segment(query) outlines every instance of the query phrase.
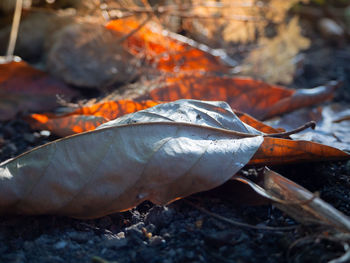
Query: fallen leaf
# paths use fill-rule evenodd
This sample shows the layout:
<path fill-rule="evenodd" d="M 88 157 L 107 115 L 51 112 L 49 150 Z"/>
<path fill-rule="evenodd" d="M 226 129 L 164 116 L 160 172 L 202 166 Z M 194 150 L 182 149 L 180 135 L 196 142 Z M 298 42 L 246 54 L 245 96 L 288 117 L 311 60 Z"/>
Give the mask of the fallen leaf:
<path fill-rule="evenodd" d="M 68 113 L 55 115 L 51 113 L 37 114 L 32 114 L 25 119 L 33 129 L 44 130 L 48 130 L 57 135 L 63 137 L 77 133 L 94 130 L 95 128 L 104 123 L 119 117 L 123 115 L 131 113 L 157 105 L 158 103 L 154 101 L 144 101 L 138 102 L 127 100 L 121 100 L 117 101 L 112 101 L 97 103 L 90 106 L 85 106 L 72 111 Z M 65 110 L 71 110 L 70 108 Z"/>
<path fill-rule="evenodd" d="M 264 133 L 270 134 L 275 133 L 283 132 L 286 130 L 284 129 L 278 128 L 274 128 L 260 121 L 245 113 L 238 111 L 235 110 L 234 112 L 241 121 Z M 296 127 L 292 127 L 291 129 L 295 128 Z"/>
<path fill-rule="evenodd" d="M 79 133 L 93 130 L 100 125 L 108 121 L 109 120 L 101 116 L 87 115 L 71 115 L 59 117 L 55 116 L 51 114 L 32 114 L 25 119 L 30 125 L 32 129 L 43 130 L 48 130 L 54 134 L 58 136 L 63 137 Z"/>
<path fill-rule="evenodd" d="M 278 86 L 270 85 L 261 81 L 244 78 L 219 77 L 198 75 L 192 76 L 185 75 L 177 77 L 166 77 L 165 82 L 156 81 L 156 84 L 134 85 L 126 90 L 127 94 L 121 95 L 108 95 L 107 99 L 111 100 L 116 99 L 116 101 L 110 101 L 103 99 L 96 104 L 88 102 L 85 107 L 76 110 L 66 109 L 71 112 L 62 115 L 44 114 L 35 114 L 28 118 L 30 125 L 35 129 L 47 129 L 60 136 L 65 136 L 80 132 L 92 130 L 103 122 L 116 118 L 125 114 L 130 113 L 153 106 L 163 101 L 170 101 L 185 98 L 189 98 L 209 100 L 223 100 L 227 101 L 244 122 L 265 133 L 275 133 L 279 131 L 247 115 L 238 111 L 243 111 L 261 119 L 265 119 L 277 115 L 305 106 L 323 101 L 332 97 L 334 89 L 336 89 L 336 83 L 330 83 L 326 86 L 304 90 L 293 90 Z M 125 100 L 117 100 L 123 97 L 130 97 L 140 102 Z M 89 117 L 84 115 L 96 115 L 96 120 L 91 116 Z M 130 92 L 135 95 L 130 96 Z"/>
<path fill-rule="evenodd" d="M 260 78 L 270 83 L 277 83 L 288 84 L 292 82 L 296 68 L 296 63 L 295 58 L 299 51 L 308 48 L 310 45 L 310 40 L 301 35 L 298 19 L 295 17 L 290 21 L 288 25 L 281 25 L 276 36 L 272 38 L 266 38 L 264 37 L 259 39 L 258 44 L 259 48 L 254 50 L 246 57 L 241 66 L 242 70 L 242 74 Z"/>
<path fill-rule="evenodd" d="M 284 21 L 289 9 L 299 0 L 292 0 L 288 1 L 280 0 L 263 1 L 249 0 L 238 0 L 234 1 L 228 0 L 222 0 L 209 3 L 201 0 L 193 0 L 193 7 L 184 12 L 185 17 L 190 17 L 183 22 L 185 29 L 195 38 L 208 45 L 225 46 L 228 42 L 245 43 L 251 42 L 256 40 L 257 36 L 264 36 L 266 28 L 269 24 L 279 24 Z M 302 2 L 309 2 L 307 0 Z"/>
<path fill-rule="evenodd" d="M 164 204 L 193 193 L 208 190 L 222 184 L 251 160 L 262 160 L 261 154 L 267 146 L 270 151 L 279 153 L 284 151 L 283 146 L 291 152 L 289 144 L 275 138 L 270 138 L 239 120 L 226 102 L 209 102 L 190 100 L 182 100 L 161 104 L 151 108 L 121 117 L 101 125 L 95 130 L 58 140 L 37 148 L 0 164 L 0 213 L 41 214 L 58 214 L 81 218 L 92 218 L 131 208 L 145 200 L 149 200 L 157 204 Z M 340 159 L 349 159 L 349 155 L 334 148 Z M 327 160 L 331 157 L 322 153 L 317 153 L 320 159 Z M 315 153 L 311 148 L 314 146 L 310 143 L 303 150 Z M 297 161 L 298 152 L 284 158 L 294 157 L 293 161 Z M 274 150 L 276 139 L 281 143 Z M 326 146 L 320 150 L 332 148 Z M 260 150 L 262 144 L 264 149 Z"/>
<path fill-rule="evenodd" d="M 348 159 L 349 155 L 345 152 L 335 148 L 325 145 L 313 142 L 301 140 L 292 140 L 286 139 L 265 137 L 263 142 L 259 149 L 252 158 L 248 164 L 255 165 L 278 165 L 291 163 L 317 161 L 330 160 L 328 161 L 335 160 Z"/>
<path fill-rule="evenodd" d="M 101 88 L 116 82 L 122 83 L 128 82 L 136 76 L 138 71 L 137 63 L 133 61 L 133 56 L 119 43 L 116 34 L 106 29 L 102 24 L 91 22 L 75 22 L 63 27 L 52 35 L 47 55 L 47 69 L 54 75 L 64 80 L 66 83 L 87 88 Z"/>
<path fill-rule="evenodd" d="M 331 82 L 324 86 L 317 87 L 312 89 L 301 89 L 295 90 L 276 85 L 271 85 L 264 82 L 248 78 L 210 76 L 204 75 L 196 75 L 192 76 L 186 75 L 182 75 L 175 77 L 167 77 L 162 83 L 162 85 L 157 85 L 151 86 L 149 90 L 145 90 L 140 99 L 149 99 L 159 101 L 173 101 L 179 99 L 190 99 L 211 100 L 224 101 L 228 102 L 233 109 L 246 113 L 260 120 L 268 119 L 268 118 L 321 102 L 332 98 L 334 91 L 337 87 L 337 82 Z"/>
<path fill-rule="evenodd" d="M 257 193 L 273 201 L 274 205 L 286 213 L 300 222 L 306 224 L 314 224 L 331 226 L 338 229 L 348 232 L 350 231 L 350 221 L 348 217 L 303 187 L 276 173 L 266 168 L 262 172 L 258 177 L 257 184 L 241 176 L 234 176 L 233 179 L 246 183 L 252 187 Z"/>
<path fill-rule="evenodd" d="M 117 101 L 110 101 L 102 102 L 82 107 L 72 111 L 70 108 L 64 108 L 64 112 L 69 111 L 68 113 L 56 115 L 52 113 L 36 114 L 32 114 L 25 118 L 32 128 L 33 129 L 44 130 L 48 130 L 57 135 L 63 137 L 74 134 L 93 130 L 102 124 L 106 122 L 127 114 L 135 112 L 152 107 L 159 104 L 161 102 L 149 101 L 151 100 L 138 102 L 126 100 L 121 100 Z M 264 133 L 277 133 L 285 130 L 282 129 L 276 129 L 269 126 L 242 112 L 234 111 L 234 112 L 240 119 L 240 120 L 254 128 Z"/>
<path fill-rule="evenodd" d="M 202 46 L 202 50 L 194 46 L 195 41 L 192 40 L 182 41 L 187 38 L 168 32 L 155 23 L 148 23 L 142 26 L 140 22 L 133 18 L 126 18 L 124 19 L 114 20 L 107 23 L 106 28 L 118 33 L 118 36 L 123 35 L 127 39 L 121 43 L 123 43 L 125 49 L 134 55 L 140 57 L 144 57 L 149 63 L 154 65 L 159 70 L 165 72 L 205 71 L 206 72 L 228 72 L 228 67 L 222 63 L 220 58 L 209 53 L 210 48 Z"/>
<path fill-rule="evenodd" d="M 159 104 L 158 102 L 147 100 L 149 101 L 143 101 L 137 102 L 129 100 L 121 100 L 117 101 L 113 101 L 95 104 L 91 106 L 82 107 L 77 109 L 69 113 L 65 116 L 74 115 L 89 115 L 100 116 L 106 118 L 107 120 L 111 120 L 126 114 L 132 113 L 155 106 Z"/>
<path fill-rule="evenodd" d="M 26 63 L 22 61 L 18 62 L 13 61 L 8 63 L 0 64 L 0 121 L 8 120 L 14 117 L 18 112 L 37 111 L 48 111 L 53 109 L 58 106 L 57 99 L 57 95 L 62 96 L 66 99 L 69 99 L 78 93 L 70 89 L 63 83 L 57 80 L 45 73 L 30 66 Z"/>
<path fill-rule="evenodd" d="M 204 126 L 208 126 L 226 130 L 232 130 L 246 133 L 246 136 L 251 136 L 262 135 L 263 133 L 248 125 L 241 121 L 235 114 L 226 102 L 217 101 L 215 102 L 210 101 L 188 100 L 185 99 L 162 104 L 127 115 L 122 116 L 109 122 L 105 123 L 98 127 L 97 129 L 132 123 L 140 123 L 159 122 L 163 121 L 193 123 Z"/>
<path fill-rule="evenodd" d="M 155 117 L 151 113 L 140 115 L 139 112 L 107 123 L 95 130 L 58 140 L 37 148 L 0 164 L 0 213 L 37 214 L 56 214 L 82 218 L 92 218 L 131 208 L 145 200 L 149 200 L 157 204 L 164 204 L 176 199 L 193 193 L 210 189 L 225 182 L 248 162 L 263 141 L 263 136 L 244 133 L 248 130 L 253 129 L 242 123 L 232 112 L 227 104 L 222 102 L 212 102 L 182 101 L 155 106 L 160 108 Z M 171 121 L 162 113 L 171 114 L 180 123 Z M 181 104 L 188 106 L 186 111 L 177 111 Z M 145 118 L 155 122 L 133 123 Z M 215 127 L 236 127 L 235 131 Z M 192 104 L 194 110 L 189 110 Z"/>
<path fill-rule="evenodd" d="M 343 150 L 350 150 L 350 140 L 349 136 L 350 132 L 350 111 L 348 105 L 335 103 L 329 105 L 312 108 L 301 109 L 283 116 L 268 123 L 275 127 L 281 127 L 285 129 L 289 129 L 293 126 L 297 126 L 308 121 L 316 121 L 316 128 L 313 130 L 306 130 L 291 136 L 293 139 L 302 140 L 306 140 L 320 143 Z"/>

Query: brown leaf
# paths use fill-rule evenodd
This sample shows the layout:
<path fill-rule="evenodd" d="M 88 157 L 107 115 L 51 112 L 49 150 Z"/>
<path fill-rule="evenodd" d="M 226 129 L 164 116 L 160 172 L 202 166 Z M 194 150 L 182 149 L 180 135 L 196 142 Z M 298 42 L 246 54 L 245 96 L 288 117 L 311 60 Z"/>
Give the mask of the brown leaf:
<path fill-rule="evenodd" d="M 159 101 L 173 101 L 179 99 L 195 99 L 224 101 L 228 102 L 233 109 L 244 112 L 258 119 L 262 120 L 300 108 L 315 104 L 332 98 L 334 91 L 337 87 L 336 83 L 331 83 L 327 85 L 311 89 L 304 89 L 294 90 L 275 85 L 270 85 L 264 82 L 247 78 L 218 77 L 214 76 L 198 75 L 193 76 L 185 75 L 181 75 L 174 77 L 168 77 L 161 87 L 156 86 L 147 93 L 140 97 L 143 99 L 149 99 Z"/>
<path fill-rule="evenodd" d="M 166 72 L 205 71 L 228 72 L 228 67 L 221 62 L 220 58 L 200 49 L 182 41 L 183 37 L 174 38 L 175 34 L 171 34 L 162 29 L 159 25 L 152 23 L 143 25 L 133 18 L 126 18 L 110 21 L 105 27 L 127 38 L 123 43 L 126 50 L 138 57 L 145 57 L 149 64 L 153 64 L 158 70 Z M 206 50 L 210 50 L 209 48 L 205 48 Z"/>
<path fill-rule="evenodd" d="M 82 107 L 65 114 L 55 115 L 51 113 L 41 114 L 32 114 L 26 118 L 33 129 L 49 130 L 56 135 L 63 137 L 77 133 L 94 130 L 95 128 L 104 123 L 119 117 L 123 115 L 131 113 L 157 105 L 159 103 L 152 101 L 147 101 L 137 102 L 126 100 L 121 100 L 117 101 L 112 101 L 99 103 L 89 106 Z"/>
<path fill-rule="evenodd" d="M 120 43 L 118 43 L 118 38 L 115 34 L 98 23 L 86 22 L 76 22 L 67 25 L 56 32 L 52 37 L 51 44 L 47 56 L 47 68 L 52 74 L 61 78 L 67 83 L 78 86 L 82 86 L 86 88 L 100 88 L 115 82 L 128 82 L 134 78 L 137 72 L 137 65 L 132 61 L 133 56 L 126 51 Z"/>
<path fill-rule="evenodd" d="M 297 67 L 296 57 L 300 50 L 307 49 L 310 45 L 310 40 L 301 35 L 301 31 L 298 20 L 295 16 L 287 25 L 282 24 L 278 29 L 278 32 L 276 36 L 272 38 L 266 38 L 264 37 L 259 39 L 258 44 L 259 48 L 257 48 L 251 52 L 249 54 L 242 63 L 242 74 L 260 78 L 270 83 L 277 83 L 288 84 L 293 81 L 295 71 Z"/>
<path fill-rule="evenodd" d="M 131 97 L 140 102 L 126 100 L 108 101 L 102 99 L 102 102 L 94 104 L 89 103 L 84 107 L 80 109 L 74 110 L 67 114 L 55 116 L 51 114 L 33 115 L 29 118 L 30 125 L 36 129 L 48 129 L 60 136 L 65 136 L 79 132 L 91 130 L 103 122 L 116 118 L 125 114 L 130 113 L 153 106 L 163 101 L 169 101 L 184 98 L 198 98 L 210 100 L 225 100 L 235 109 L 239 116 L 244 122 L 265 133 L 276 133 L 280 131 L 269 126 L 239 111 L 244 111 L 262 118 L 272 117 L 286 112 L 331 98 L 336 87 L 335 83 L 330 83 L 328 86 L 305 90 L 294 90 L 272 85 L 256 80 L 241 78 L 220 77 L 197 75 L 193 76 L 185 75 L 180 75 L 177 77 L 166 77 L 166 82 L 159 84 L 159 80 L 156 84 L 144 85 L 142 90 L 138 85 L 127 90 L 132 93 L 134 89 L 136 94 Z M 128 97 L 124 95 L 118 96 L 108 95 L 109 99 Z M 94 115 L 98 118 L 89 117 L 85 115 Z M 144 99 L 152 99 L 148 101 L 144 101 Z"/>
<path fill-rule="evenodd" d="M 282 139 L 278 138 L 265 137 L 263 142 L 259 149 L 249 162 L 249 164 L 272 165 L 277 165 L 291 163 L 316 161 L 333 160 L 349 159 L 349 154 L 338 149 L 328 146 L 308 141 Z"/>
<path fill-rule="evenodd" d="M 151 100 L 138 102 L 124 100 L 120 100 L 118 101 L 113 101 L 101 102 L 80 108 L 65 114 L 55 115 L 51 113 L 41 114 L 32 114 L 26 118 L 26 119 L 33 129 L 49 130 L 55 134 L 62 137 L 82 132 L 93 130 L 101 124 L 127 114 L 152 107 L 160 103 L 161 102 L 149 101 Z M 264 133 L 277 133 L 283 131 L 283 129 L 275 129 L 255 119 L 247 114 L 236 111 L 234 112 L 243 122 Z"/>
<path fill-rule="evenodd" d="M 33 68 L 24 62 L 9 62 L 11 63 L 0 64 L 0 120 L 8 120 L 14 117 L 18 112 L 29 111 L 47 111 L 53 109 L 58 106 L 57 99 L 57 95 L 63 96 L 65 99 L 69 99 L 77 93 L 69 88 L 61 82 L 53 78 L 44 72 Z"/>
<path fill-rule="evenodd" d="M 32 129 L 44 130 L 48 130 L 54 134 L 63 137 L 78 133 L 89 131 L 93 130 L 100 125 L 108 121 L 106 118 L 100 116 L 88 115 L 82 115 L 54 116 L 51 114 L 32 114 L 25 119 L 30 125 Z"/>
<path fill-rule="evenodd" d="M 243 122 L 264 133 L 269 134 L 277 133 L 286 131 L 284 130 L 286 129 L 274 128 L 260 121 L 245 113 L 238 111 L 235 110 L 234 112 L 240 119 Z"/>
<path fill-rule="evenodd" d="M 274 205 L 276 206 L 286 213 L 300 222 L 306 224 L 318 224 L 330 226 L 349 232 L 350 230 L 350 222 L 349 218 L 322 200 L 314 194 L 313 194 L 301 186 L 274 172 L 266 168 L 261 175 L 260 173 L 257 184 L 256 184 L 241 176 L 232 178 L 247 183 L 258 193 L 273 201 Z"/>
<path fill-rule="evenodd" d="M 332 103 L 330 105 L 314 108 L 301 109 L 291 113 L 287 114 L 276 120 L 274 120 L 272 126 L 281 127 L 285 129 L 290 129 L 303 123 L 310 121 L 316 121 L 316 128 L 313 130 L 308 130 L 292 135 L 292 138 L 300 140 L 305 140 L 317 142 L 344 150 L 350 150 L 350 117 L 349 119 L 350 113 L 349 106 L 345 104 Z"/>
<path fill-rule="evenodd" d="M 204 43 L 225 47 L 230 42 L 248 43 L 256 40 L 257 36 L 265 35 L 266 27 L 272 24 L 277 25 L 284 21 L 288 11 L 298 0 L 291 0 L 287 1 L 281 0 L 262 1 L 252 0 L 221 0 L 206 3 L 205 1 L 197 0 L 192 0 L 193 7 L 185 11 L 185 17 L 190 17 L 184 21 L 185 29 L 197 39 Z M 309 2 L 307 0 L 302 2 Z"/>
<path fill-rule="evenodd" d="M 262 136 L 253 134 L 254 129 L 242 123 L 233 113 L 227 103 L 219 102 L 185 101 L 164 104 L 151 108 L 149 112 L 139 112 L 116 119 L 101 126 L 96 130 L 61 139 L 37 148 L 5 162 L 0 165 L 0 213 L 41 214 L 58 214 L 81 218 L 92 218 L 131 208 L 145 200 L 149 200 L 157 204 L 163 204 L 184 196 L 216 187 L 229 179 L 248 162 L 263 141 Z"/>
<path fill-rule="evenodd" d="M 193 193 L 210 189 L 222 184 L 246 164 L 260 164 L 262 159 L 267 162 L 271 162 L 272 157 L 284 162 L 318 158 L 324 160 L 331 158 L 348 159 L 350 155 L 330 147 L 317 149 L 317 144 L 270 138 L 239 120 L 226 102 L 208 102 L 192 100 L 182 100 L 174 102 L 161 104 L 151 108 L 121 117 L 101 125 L 96 130 L 64 138 L 40 147 L 1 164 L 0 169 L 0 213 L 40 214 L 59 214 L 82 218 L 93 218 L 130 208 L 147 199 L 159 205 Z"/>

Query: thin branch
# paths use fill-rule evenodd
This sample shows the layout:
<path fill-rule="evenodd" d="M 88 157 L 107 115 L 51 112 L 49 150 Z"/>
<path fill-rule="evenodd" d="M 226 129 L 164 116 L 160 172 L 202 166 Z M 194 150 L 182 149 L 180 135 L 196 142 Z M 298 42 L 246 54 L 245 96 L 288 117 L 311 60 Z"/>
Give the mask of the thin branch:
<path fill-rule="evenodd" d="M 264 137 L 281 137 L 279 138 L 287 137 L 291 135 L 295 134 L 304 130 L 308 128 L 311 128 L 313 129 L 317 126 L 316 125 L 315 121 L 310 121 L 299 127 L 290 131 L 278 133 L 268 134 L 264 135 Z"/>
<path fill-rule="evenodd" d="M 22 10 L 23 0 L 16 0 L 16 4 L 14 13 L 11 31 L 9 41 L 7 52 L 6 54 L 7 60 L 12 60 L 14 53 L 16 42 L 18 34 L 19 27 L 21 15 Z"/>
<path fill-rule="evenodd" d="M 237 4 L 233 3 L 225 4 L 214 2 L 211 3 L 207 2 L 209 3 L 196 4 L 166 5 L 160 6 L 156 8 L 152 7 L 141 7 L 139 6 L 125 7 L 125 5 L 119 4 L 123 6 L 121 8 L 117 7 L 107 7 L 109 10 L 118 9 L 122 11 L 129 11 L 133 10 L 135 12 L 150 12 L 152 11 L 158 13 L 164 13 L 178 11 L 186 11 L 191 10 L 191 9 L 200 7 L 203 8 L 216 8 L 220 9 L 229 8 L 244 8 L 267 9 L 271 9 L 272 7 L 268 5 L 264 4 L 263 5 L 241 4 Z"/>
<path fill-rule="evenodd" d="M 106 7 L 106 10 L 118 10 L 127 13 L 122 16 L 129 16 L 137 14 L 151 14 L 155 16 L 159 15 L 177 16 L 185 18 L 210 19 L 223 19 L 240 21 L 247 22 L 257 22 L 262 21 L 267 19 L 260 17 L 240 15 L 228 15 L 230 16 L 219 14 L 221 15 L 200 15 L 189 12 L 189 10 L 192 10 L 197 7 L 218 8 L 244 7 L 247 8 L 268 8 L 265 6 L 237 5 L 228 5 L 216 4 L 208 5 L 202 4 L 196 5 L 194 4 L 177 6 L 177 5 L 156 6 L 152 7 L 149 3 L 147 6 L 148 1 L 142 0 L 144 7 L 134 6 L 126 6 L 121 4 L 121 7 Z"/>
<path fill-rule="evenodd" d="M 236 226 L 254 229 L 260 230 L 275 231 L 288 231 L 296 229 L 299 225 L 284 227 L 277 227 L 261 226 L 257 226 L 240 222 L 235 221 L 217 214 L 209 211 L 208 210 L 193 203 L 185 199 L 183 201 L 199 210 L 200 211 L 208 215 L 225 222 L 230 224 Z"/>

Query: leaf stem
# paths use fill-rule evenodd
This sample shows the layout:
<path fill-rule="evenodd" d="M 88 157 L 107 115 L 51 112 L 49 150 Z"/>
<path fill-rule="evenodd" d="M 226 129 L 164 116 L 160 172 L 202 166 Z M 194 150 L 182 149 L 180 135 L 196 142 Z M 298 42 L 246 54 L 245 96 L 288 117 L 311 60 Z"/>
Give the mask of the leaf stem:
<path fill-rule="evenodd" d="M 264 137 L 279 137 L 283 138 L 284 137 L 288 137 L 290 135 L 295 134 L 304 130 L 308 128 L 310 128 L 314 129 L 316 126 L 316 122 L 314 121 L 310 121 L 299 127 L 290 131 L 278 133 L 268 134 L 264 135 Z"/>

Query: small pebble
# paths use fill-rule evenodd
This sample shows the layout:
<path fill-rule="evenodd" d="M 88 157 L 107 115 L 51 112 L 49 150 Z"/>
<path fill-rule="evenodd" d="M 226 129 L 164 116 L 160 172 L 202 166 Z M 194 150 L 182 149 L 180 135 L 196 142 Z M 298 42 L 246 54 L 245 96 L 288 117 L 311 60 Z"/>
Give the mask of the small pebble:
<path fill-rule="evenodd" d="M 319 22 L 319 28 L 321 33 L 325 38 L 330 39 L 335 38 L 339 38 L 343 37 L 344 33 L 344 29 L 338 24 L 333 20 L 328 18 L 322 18 Z"/>
<path fill-rule="evenodd" d="M 119 238 L 125 238 L 125 234 L 122 230 L 121 232 L 119 232 L 116 236 Z"/>
<path fill-rule="evenodd" d="M 103 236 L 105 236 L 104 238 L 103 245 L 107 248 L 117 248 L 115 249 L 121 248 L 127 246 L 127 239 L 120 236 L 115 235 L 111 235 L 110 234 L 106 235 Z"/>
<path fill-rule="evenodd" d="M 175 214 L 173 210 L 174 209 L 169 208 L 165 206 L 155 206 L 151 209 L 150 210 L 145 219 L 146 224 L 151 224 L 151 223 L 158 227 L 162 227 L 167 225 L 170 224 L 173 219 Z"/>
<path fill-rule="evenodd" d="M 47 130 L 42 130 L 41 132 L 40 130 L 40 135 L 43 137 L 49 137 L 51 134 L 51 132 Z"/>
<path fill-rule="evenodd" d="M 56 243 L 53 245 L 53 247 L 54 249 L 59 250 L 64 248 L 69 244 L 65 241 L 60 241 Z"/>
<path fill-rule="evenodd" d="M 29 143 L 34 143 L 36 139 L 34 135 L 31 133 L 25 133 L 22 135 L 25 141 Z"/>
<path fill-rule="evenodd" d="M 93 233 L 89 232 L 79 232 L 73 231 L 75 232 L 71 232 L 67 233 L 68 237 L 72 240 L 77 241 L 75 242 L 82 243 L 88 241 L 93 235 Z"/>
<path fill-rule="evenodd" d="M 145 224 L 143 222 L 139 222 L 139 223 L 133 225 L 129 227 L 125 228 L 125 233 L 129 236 L 135 236 L 142 237 L 143 235 L 142 228 L 144 228 Z"/>
<path fill-rule="evenodd" d="M 151 233 L 154 233 L 156 229 L 156 226 L 154 224 L 150 224 L 146 226 L 147 231 Z"/>
<path fill-rule="evenodd" d="M 165 243 L 165 241 L 162 237 L 158 236 L 154 236 L 150 238 L 149 244 L 152 246 L 157 246 L 161 244 Z"/>

